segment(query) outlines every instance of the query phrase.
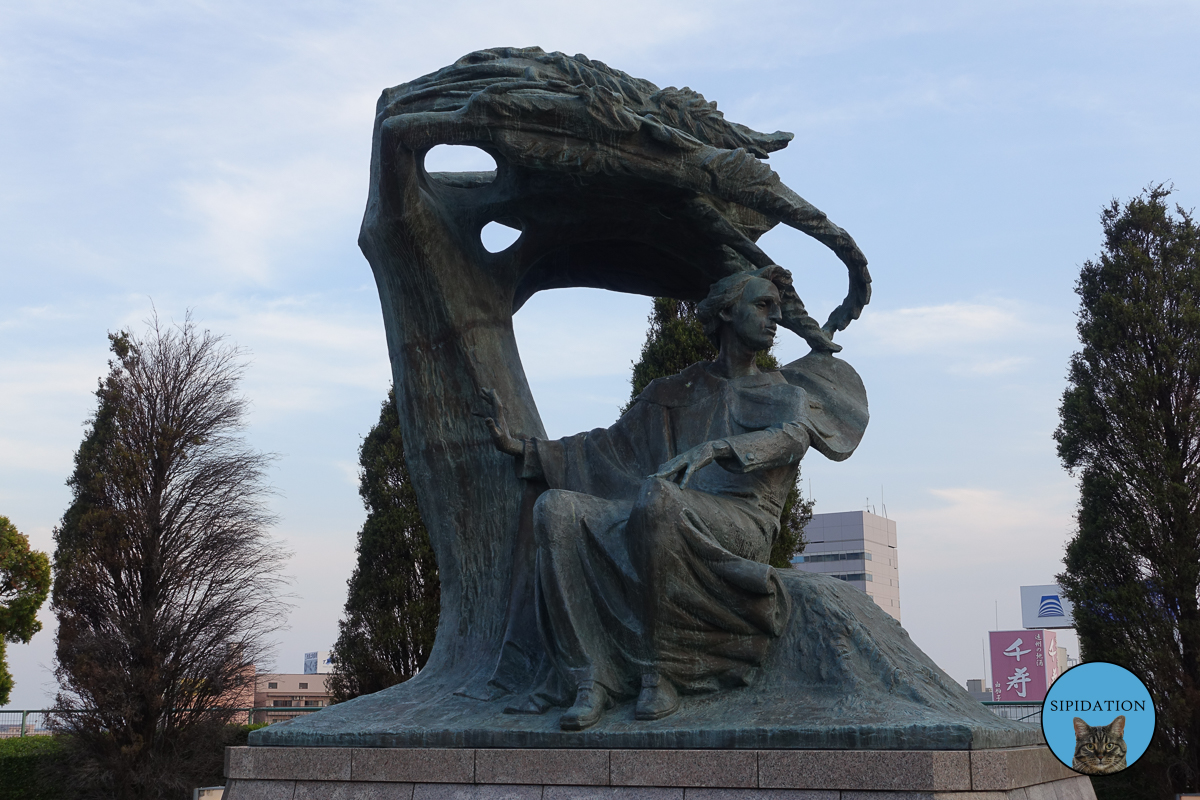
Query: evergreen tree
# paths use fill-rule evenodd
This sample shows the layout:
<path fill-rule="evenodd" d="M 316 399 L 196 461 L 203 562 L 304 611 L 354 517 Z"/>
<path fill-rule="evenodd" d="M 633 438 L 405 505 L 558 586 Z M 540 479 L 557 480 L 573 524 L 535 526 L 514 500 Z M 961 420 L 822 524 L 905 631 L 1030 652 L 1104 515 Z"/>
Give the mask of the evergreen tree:
<path fill-rule="evenodd" d="M 35 614 L 48 596 L 50 583 L 50 566 L 48 557 L 45 553 L 30 550 L 28 538 L 19 532 L 7 517 L 0 516 L 0 706 L 8 704 L 14 682 L 6 662 L 6 643 L 27 643 L 42 627 Z"/>
<path fill-rule="evenodd" d="M 410 678 L 423 667 L 432 649 L 439 616 L 440 598 L 438 571 L 432 547 L 418 509 L 416 495 L 405 465 L 403 443 L 393 389 L 383 404 L 379 419 L 360 446 L 360 495 L 369 514 L 358 536 L 357 564 L 348 584 L 349 590 L 339 635 L 334 647 L 334 669 L 330 681 L 335 702 L 382 690 Z"/>
<path fill-rule="evenodd" d="M 70 735 L 72 784 L 81 796 L 112 798 L 184 797 L 220 764 L 225 725 L 233 714 L 225 699 L 253 683 L 253 665 L 268 647 L 265 638 L 287 611 L 276 595 L 284 554 L 264 533 L 272 519 L 265 507 L 267 457 L 250 449 L 241 437 L 247 401 L 236 393 L 244 368 L 239 351 L 208 332 L 197 331 L 189 319 L 181 327 L 163 330 L 155 319 L 144 339 L 125 332 L 109 336 L 114 358 L 97 391 L 98 407 L 75 459 L 71 503 L 56 531 L 52 607 L 58 618 L 55 674 L 60 684 L 53 724 Z"/>
<path fill-rule="evenodd" d="M 637 396 L 653 379 L 674 375 L 696 362 L 714 360 L 718 353 L 717 348 L 709 341 L 695 313 L 697 303 L 666 298 L 654 298 L 646 340 L 639 360 L 633 366 L 631 399 L 622 411 L 627 410 Z M 814 501 L 803 499 L 799 493 L 799 472 L 796 483 L 788 493 L 781 516 L 781 526 L 772 548 L 770 564 L 776 567 L 790 567 L 791 558 L 804 551 L 803 529 L 811 519 Z M 757 366 L 763 371 L 778 370 L 780 365 L 771 352 L 763 351 L 757 354 Z"/>
<path fill-rule="evenodd" d="M 1123 205 L 1114 200 L 1101 214 L 1105 242 L 1099 258 L 1084 264 L 1075 288 L 1080 300 L 1077 329 L 1083 348 L 1072 356 L 1055 437 L 1062 462 L 1081 481 L 1076 534 L 1067 546 L 1064 573 L 1057 578 L 1075 606 L 1075 618 L 1084 658 L 1122 664 L 1145 680 L 1156 703 L 1158 728 L 1150 750 L 1127 774 L 1094 782 L 1101 797 L 1164 798 L 1200 788 L 1200 370 L 1200 234 L 1189 212 L 1166 205 L 1171 189 L 1155 185 Z"/>

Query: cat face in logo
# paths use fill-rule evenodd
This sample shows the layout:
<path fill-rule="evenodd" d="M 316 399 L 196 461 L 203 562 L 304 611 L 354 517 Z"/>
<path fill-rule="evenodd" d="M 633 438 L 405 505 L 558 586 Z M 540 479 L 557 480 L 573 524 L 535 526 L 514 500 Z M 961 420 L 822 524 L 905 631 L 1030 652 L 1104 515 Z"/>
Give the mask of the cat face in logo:
<path fill-rule="evenodd" d="M 1076 736 L 1076 745 L 1072 767 L 1075 771 L 1086 774 L 1110 774 L 1126 769 L 1126 754 L 1127 748 L 1123 738 L 1123 733 L 1126 719 L 1124 715 L 1119 715 L 1113 722 L 1106 726 L 1090 726 L 1083 720 L 1077 717 L 1073 719 Z"/>

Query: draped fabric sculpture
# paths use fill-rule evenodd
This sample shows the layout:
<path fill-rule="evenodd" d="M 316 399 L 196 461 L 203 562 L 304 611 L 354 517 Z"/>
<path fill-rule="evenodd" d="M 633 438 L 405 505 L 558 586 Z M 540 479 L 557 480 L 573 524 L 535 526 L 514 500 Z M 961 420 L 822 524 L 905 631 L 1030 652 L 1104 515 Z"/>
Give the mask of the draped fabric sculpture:
<path fill-rule="evenodd" d="M 538 627 L 551 667 L 543 685 L 508 710 L 512 713 L 544 713 L 550 705 L 574 704 L 560 719 L 562 729 L 578 730 L 593 726 L 616 699 L 637 696 L 635 719 L 656 721 L 677 711 L 680 691 L 698 693 L 751 683 L 772 641 L 782 633 L 790 612 L 789 595 L 768 560 L 788 489 L 795 483 L 797 465 L 815 438 L 839 460 L 850 453 L 831 451 L 816 421 L 822 406 L 786 377 L 804 371 L 803 360 L 779 372 L 761 373 L 755 366 L 755 352 L 771 347 L 784 310 L 798 309 L 788 272 L 775 266 L 718 280 L 697 312 L 720 350 L 715 362 L 692 365 L 678 375 L 652 382 L 614 426 L 555 441 L 513 439 L 502 422 L 487 420 L 498 448 L 521 459 L 523 478 L 549 487 L 534 504 L 535 564 L 534 592 Z M 488 393 L 497 410 L 503 407 L 498 397 Z"/>

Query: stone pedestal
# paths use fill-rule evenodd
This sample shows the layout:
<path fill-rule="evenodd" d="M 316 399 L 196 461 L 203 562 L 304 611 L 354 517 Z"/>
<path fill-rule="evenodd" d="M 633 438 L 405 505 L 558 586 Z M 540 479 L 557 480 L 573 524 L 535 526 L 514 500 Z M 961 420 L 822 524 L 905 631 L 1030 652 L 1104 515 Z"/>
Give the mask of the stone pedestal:
<path fill-rule="evenodd" d="M 982 750 L 696 750 L 253 747 L 228 748 L 226 756 L 227 800 L 1095 800 L 1091 782 L 1063 767 L 1044 746 Z"/>

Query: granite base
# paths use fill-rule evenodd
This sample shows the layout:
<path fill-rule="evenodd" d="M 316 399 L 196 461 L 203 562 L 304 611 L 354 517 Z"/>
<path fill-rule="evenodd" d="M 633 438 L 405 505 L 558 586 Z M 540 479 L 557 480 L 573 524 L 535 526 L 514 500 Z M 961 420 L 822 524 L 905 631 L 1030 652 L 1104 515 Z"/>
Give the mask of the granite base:
<path fill-rule="evenodd" d="M 1044 746 L 970 751 L 774 750 L 633 750 L 254 747 L 228 748 L 226 756 L 227 800 L 1095 800 L 1090 780 L 1063 767 Z"/>

